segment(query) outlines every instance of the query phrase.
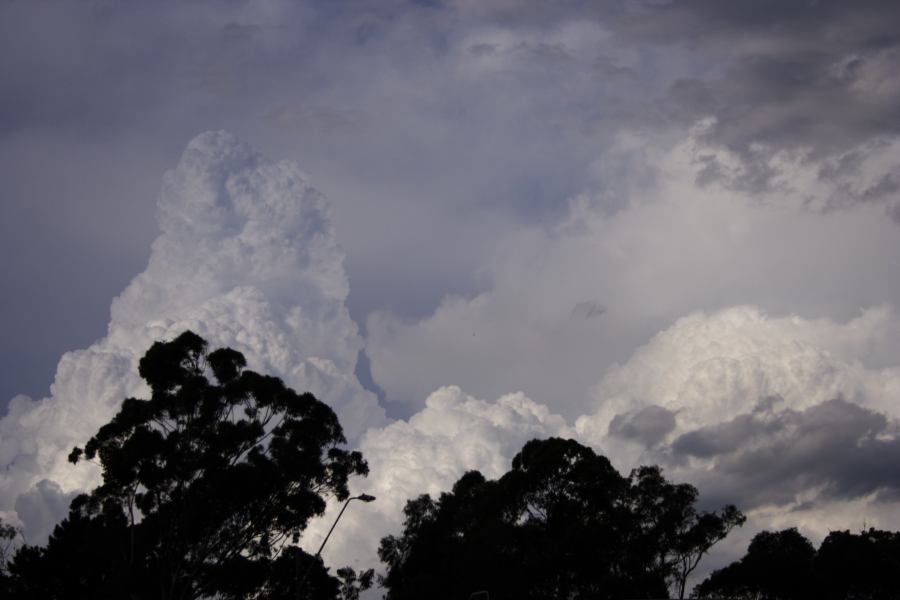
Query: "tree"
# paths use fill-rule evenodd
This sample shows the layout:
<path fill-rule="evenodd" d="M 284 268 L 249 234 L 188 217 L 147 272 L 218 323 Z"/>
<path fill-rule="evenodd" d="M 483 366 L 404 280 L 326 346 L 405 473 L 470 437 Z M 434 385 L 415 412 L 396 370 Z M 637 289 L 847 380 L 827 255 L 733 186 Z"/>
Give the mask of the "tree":
<path fill-rule="evenodd" d="M 819 586 L 817 597 L 829 600 L 852 598 L 859 600 L 892 600 L 900 597 L 900 580 L 897 576 L 900 571 L 900 533 L 870 529 L 857 534 L 844 531 L 831 531 L 821 545 L 815 558 L 815 571 Z"/>
<path fill-rule="evenodd" d="M 745 556 L 738 561 L 712 573 L 695 591 L 700 598 L 714 598 L 727 597 L 738 599 L 767 600 L 802 600 L 806 599 L 839 600 L 893 600 L 900 597 L 900 580 L 896 577 L 900 569 L 900 533 L 872 529 L 856 534 L 845 531 L 831 531 L 816 551 L 810 542 L 795 529 L 788 529 L 777 532 L 762 531 L 753 538 Z"/>
<path fill-rule="evenodd" d="M 689 573 L 701 556 L 732 527 L 743 522 L 743 516 L 732 506 L 719 513 L 698 513 L 692 508 L 698 494 L 692 486 L 668 484 L 655 466 L 636 470 L 627 478 L 619 474 L 605 458 L 573 440 L 551 439 L 529 441 L 512 461 L 512 469 L 497 481 L 488 481 L 479 472 L 469 472 L 436 500 L 425 494 L 407 502 L 402 534 L 383 538 L 379 553 L 388 570 L 382 579 L 389 600 L 404 600 L 421 597 L 442 598 L 467 598 L 473 592 L 484 590 L 494 599 L 531 598 L 658 598 L 668 595 L 668 583 L 677 583 L 684 569 Z"/>
<path fill-rule="evenodd" d="M 7 565 L 12 553 L 16 539 L 21 536 L 21 531 L 17 528 L 4 522 L 0 517 L 0 577 L 5 576 L 7 569 Z"/>
<path fill-rule="evenodd" d="M 359 573 L 349 567 L 338 568 L 336 573 L 340 581 L 340 594 L 342 600 L 359 600 L 360 593 L 370 588 L 374 581 L 374 569 L 369 569 Z"/>
<path fill-rule="evenodd" d="M 16 539 L 21 536 L 21 531 L 17 528 L 4 522 L 0 517 L 0 597 L 5 597 L 9 596 L 11 592 L 8 571 L 9 562 L 13 552 Z"/>
<path fill-rule="evenodd" d="M 125 399 L 119 412 L 88 441 L 83 450 L 75 447 L 69 460 L 95 459 L 102 466 L 103 484 L 72 502 L 69 517 L 55 529 L 46 548 L 24 547 L 10 567 L 20 591 L 33 588 L 30 598 L 93 597 L 188 599 L 204 597 L 237 598 L 266 598 L 297 597 L 299 580 L 305 583 L 304 597 L 337 598 L 339 581 L 328 575 L 320 561 L 293 546 L 311 518 L 323 514 L 327 497 L 348 498 L 347 480 L 351 475 L 366 475 L 368 468 L 360 453 L 345 451 L 342 429 L 333 410 L 308 393 L 299 394 L 286 387 L 281 380 L 247 370 L 244 356 L 230 348 L 208 352 L 205 340 L 188 331 L 170 342 L 155 343 L 140 361 L 139 372 L 152 389 L 150 399 Z"/>
<path fill-rule="evenodd" d="M 814 570 L 816 552 L 812 544 L 794 528 L 775 532 L 763 531 L 754 536 L 744 557 L 737 562 L 714 572 L 698 586 L 696 595 L 700 598 L 715 598 L 726 597 L 738 599 L 769 600 L 800 600 L 817 597 Z"/>
<path fill-rule="evenodd" d="M 630 478 L 630 492 L 631 514 L 634 521 L 630 530 L 634 538 L 633 547 L 646 549 L 634 553 L 653 566 L 651 571 L 663 574 L 679 598 L 684 598 L 688 578 L 694 572 L 703 556 L 717 543 L 726 537 L 733 528 L 746 522 L 744 516 L 734 505 L 727 505 L 718 512 L 698 512 L 695 508 L 699 490 L 688 484 L 674 484 L 665 480 L 658 466 L 644 466 L 632 471 Z"/>

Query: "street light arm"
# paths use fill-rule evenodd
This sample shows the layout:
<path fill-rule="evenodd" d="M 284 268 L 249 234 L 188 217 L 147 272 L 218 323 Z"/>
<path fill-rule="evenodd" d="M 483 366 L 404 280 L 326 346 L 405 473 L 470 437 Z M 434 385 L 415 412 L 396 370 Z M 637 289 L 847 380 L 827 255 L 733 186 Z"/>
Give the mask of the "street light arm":
<path fill-rule="evenodd" d="M 319 557 L 325 545 L 347 507 L 352 500 L 361 500 L 367 503 L 375 500 L 375 497 L 364 493 L 357 496 L 351 497 L 347 499 L 337 517 L 329 530 L 314 557 Z"/>
<path fill-rule="evenodd" d="M 347 507 L 352 500 L 356 499 L 355 496 L 347 499 L 337 517 L 329 530 L 314 557 L 319 557 L 322 551 L 330 536 Z"/>
<path fill-rule="evenodd" d="M 321 553 L 330 536 L 350 502 L 353 500 L 360 500 L 367 503 L 374 501 L 376 497 L 364 493 L 357 496 L 351 497 L 346 500 L 342 508 L 322 542 L 313 558 L 321 560 Z M 300 569 L 299 557 L 298 555 L 297 576 L 297 583 L 298 599 L 302 599 L 305 585 L 311 564 L 308 564 L 301 576 Z"/>

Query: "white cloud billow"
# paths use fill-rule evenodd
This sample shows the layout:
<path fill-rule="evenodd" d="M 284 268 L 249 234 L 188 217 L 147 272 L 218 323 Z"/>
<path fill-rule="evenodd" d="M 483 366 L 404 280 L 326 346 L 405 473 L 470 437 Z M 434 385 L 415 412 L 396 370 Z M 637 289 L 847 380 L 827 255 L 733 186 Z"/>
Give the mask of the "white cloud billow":
<path fill-rule="evenodd" d="M 353 374 L 362 341 L 345 305 L 349 285 L 342 266 L 343 257 L 332 230 L 327 202 L 292 162 L 273 163 L 224 131 L 201 134 L 190 143 L 177 167 L 166 175 L 157 208 L 161 233 L 154 243 L 148 265 L 113 303 L 107 336 L 89 348 L 63 355 L 49 397 L 35 402 L 21 396 L 12 401 L 8 414 L 0 423 L 0 510 L 7 520 L 23 522 L 30 541 L 39 542 L 48 531 L 45 518 L 29 522 L 28 515 L 45 513 L 30 507 L 42 499 L 42 506 L 65 507 L 56 497 L 90 488 L 100 475 L 91 464 L 70 465 L 65 458 L 73 446 L 82 444 L 115 413 L 124 398 L 148 393 L 137 373 L 137 361 L 154 341 L 173 338 L 186 329 L 193 329 L 214 347 L 230 346 L 244 353 L 251 368 L 282 377 L 289 386 L 316 394 L 335 409 L 349 438 L 354 441 L 366 428 L 387 422 L 374 394 L 363 389 Z"/>
<path fill-rule="evenodd" d="M 697 313 L 679 320 L 635 352 L 625 364 L 612 366 L 592 392 L 597 410 L 576 420 L 579 436 L 598 445 L 622 443 L 607 435 L 610 423 L 617 416 L 654 405 L 674 414 L 674 423 L 660 443 L 671 442 L 684 433 L 717 425 L 762 410 L 776 415 L 786 410 L 803 411 L 837 398 L 895 419 L 900 418 L 895 399 L 900 391 L 900 366 L 883 366 L 884 357 L 900 350 L 900 319 L 887 308 L 871 309 L 845 323 L 789 317 L 771 318 L 755 307 L 741 306 L 711 314 Z M 633 450 L 645 450 L 635 438 Z"/>
<path fill-rule="evenodd" d="M 345 564 L 366 568 L 377 565 L 376 549 L 382 536 L 400 533 L 402 526 L 402 509 L 406 501 L 426 492 L 434 496 L 448 490 L 466 471 L 477 470 L 489 478 L 498 478 L 510 469 L 512 458 L 528 440 L 553 436 L 572 437 L 572 431 L 563 418 L 520 393 L 507 394 L 491 402 L 469 396 L 457 386 L 439 388 L 427 397 L 424 408 L 409 419 L 370 429 L 363 437 L 359 446 L 371 468 L 367 479 L 353 482 L 357 494 L 364 491 L 378 497 L 374 503 L 349 509 L 324 553 L 327 564 L 338 566 Z M 304 538 L 304 546 L 314 551 L 332 522 L 325 518 L 313 523 Z M 336 514 L 335 505 L 326 517 Z"/>

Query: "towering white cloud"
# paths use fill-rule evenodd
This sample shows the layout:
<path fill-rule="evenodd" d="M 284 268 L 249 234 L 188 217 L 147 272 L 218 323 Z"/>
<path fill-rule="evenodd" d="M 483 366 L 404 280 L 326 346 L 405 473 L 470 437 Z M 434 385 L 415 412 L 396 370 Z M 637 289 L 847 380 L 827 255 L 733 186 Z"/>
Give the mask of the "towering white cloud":
<path fill-rule="evenodd" d="M 349 438 L 355 441 L 366 428 L 386 422 L 375 396 L 362 388 L 353 373 L 362 342 L 345 306 L 348 284 L 330 220 L 328 203 L 293 163 L 269 161 L 226 132 L 212 132 L 200 135 L 188 145 L 178 166 L 166 175 L 158 205 L 159 237 L 154 242 L 148 266 L 113 303 L 107 336 L 87 349 L 65 354 L 60 361 L 50 397 L 35 401 L 20 396 L 11 402 L 8 415 L 0 423 L 0 508 L 8 519 L 22 521 L 30 541 L 38 542 L 52 524 L 67 504 L 59 499 L 96 483 L 99 473 L 93 465 L 72 466 L 65 461 L 70 448 L 85 441 L 114 414 L 123 398 L 147 392 L 137 373 L 137 361 L 154 341 L 173 337 L 188 328 L 207 339 L 213 347 L 228 345 L 246 354 L 250 368 L 281 376 L 291 387 L 312 392 L 335 408 Z"/>

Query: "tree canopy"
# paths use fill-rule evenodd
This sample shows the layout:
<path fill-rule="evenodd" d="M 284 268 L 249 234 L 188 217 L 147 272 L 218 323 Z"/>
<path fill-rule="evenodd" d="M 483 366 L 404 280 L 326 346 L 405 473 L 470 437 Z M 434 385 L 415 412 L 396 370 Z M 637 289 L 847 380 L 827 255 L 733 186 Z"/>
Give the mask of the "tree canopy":
<path fill-rule="evenodd" d="M 324 512 L 327 497 L 348 498 L 348 477 L 367 474 L 368 468 L 360 453 L 345 450 L 342 430 L 334 411 L 308 393 L 298 394 L 280 380 L 248 370 L 243 355 L 229 348 L 208 352 L 205 340 L 188 331 L 170 342 L 156 342 L 140 361 L 139 372 L 151 388 L 150 399 L 125 399 L 119 412 L 81 448 L 72 450 L 70 461 L 94 460 L 102 466 L 103 484 L 72 502 L 69 515 L 54 531 L 46 547 L 24 546 L 9 566 L 13 593 L 30 598 L 269 598 L 298 597 L 301 585 L 304 598 L 337 598 L 340 582 L 328 574 L 319 560 L 294 546 L 310 519 Z"/>
<path fill-rule="evenodd" d="M 3 589 L 3 583 L 7 575 L 8 562 L 13 552 L 15 541 L 20 535 L 20 531 L 14 526 L 4 523 L 2 518 L 0 518 L 0 590 Z"/>
<path fill-rule="evenodd" d="M 824 540 L 817 551 L 811 542 L 795 529 L 791 528 L 776 532 L 763 531 L 754 536 L 744 557 L 722 569 L 713 572 L 694 592 L 698 598 L 730 598 L 737 600 L 894 600 L 900 596 L 900 580 L 896 577 L 900 570 L 900 533 L 872 529 L 856 534 L 845 531 L 832 531 Z"/>
<path fill-rule="evenodd" d="M 498 480 L 488 480 L 475 470 L 466 474 L 437 499 L 425 494 L 406 503 L 403 533 L 382 539 L 379 554 L 388 569 L 382 581 L 387 590 L 387 600 L 422 598 L 467 598 L 474 592 L 487 591 L 492 599 L 599 598 L 666 598 L 669 586 L 683 593 L 685 579 L 705 553 L 745 518 L 733 505 L 716 512 L 698 512 L 695 507 L 698 491 L 690 485 L 668 483 L 657 467 L 641 467 L 626 477 L 619 474 L 607 459 L 575 441 L 555 438 L 529 441 L 513 460 L 511 470 Z"/>

